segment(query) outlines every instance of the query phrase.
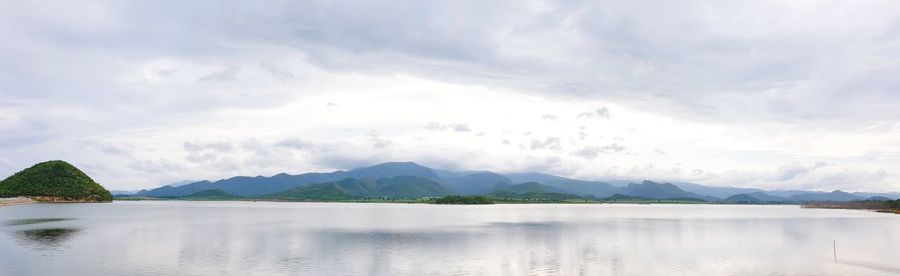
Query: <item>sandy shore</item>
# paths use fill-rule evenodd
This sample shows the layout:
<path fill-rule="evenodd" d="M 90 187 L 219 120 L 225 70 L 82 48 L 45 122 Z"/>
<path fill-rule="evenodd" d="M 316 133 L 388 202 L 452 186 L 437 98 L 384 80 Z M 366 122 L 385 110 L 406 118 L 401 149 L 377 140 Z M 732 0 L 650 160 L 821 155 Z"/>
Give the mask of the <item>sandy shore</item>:
<path fill-rule="evenodd" d="M 14 198 L 0 198 L 0 207 L 12 206 L 16 205 L 27 204 L 36 202 L 36 201 L 26 197 L 16 197 Z"/>

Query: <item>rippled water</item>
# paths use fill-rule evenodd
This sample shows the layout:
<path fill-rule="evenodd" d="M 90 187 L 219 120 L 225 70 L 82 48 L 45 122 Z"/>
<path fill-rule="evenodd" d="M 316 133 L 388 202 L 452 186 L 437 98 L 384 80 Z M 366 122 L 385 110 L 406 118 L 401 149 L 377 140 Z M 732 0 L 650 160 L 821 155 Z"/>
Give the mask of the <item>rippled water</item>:
<path fill-rule="evenodd" d="M 0 208 L 0 275 L 899 275 L 900 265 L 895 259 L 900 250 L 900 215 L 848 210 L 802 209 L 796 206 L 656 205 L 525 205 L 447 206 L 407 204 L 290 203 L 246 202 L 170 202 L 119 202 L 108 204 L 34 204 Z M 836 240 L 837 263 L 832 249 Z"/>

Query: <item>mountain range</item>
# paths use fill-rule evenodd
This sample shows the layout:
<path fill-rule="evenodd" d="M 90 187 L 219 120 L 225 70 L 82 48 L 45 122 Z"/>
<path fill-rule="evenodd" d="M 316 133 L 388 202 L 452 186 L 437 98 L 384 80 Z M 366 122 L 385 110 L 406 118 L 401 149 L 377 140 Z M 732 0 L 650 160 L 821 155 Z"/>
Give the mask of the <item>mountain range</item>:
<path fill-rule="evenodd" d="M 240 176 L 214 181 L 199 181 L 178 186 L 168 185 L 150 190 L 142 190 L 131 195 L 147 197 L 183 197 L 207 190 L 218 190 L 217 193 L 245 197 L 276 197 L 303 200 L 318 200 L 381 197 L 388 198 L 412 198 L 451 195 L 532 195 L 540 194 L 571 195 L 576 197 L 607 198 L 613 196 L 652 199 L 695 199 L 710 201 L 765 203 L 772 202 L 847 201 L 884 198 L 895 199 L 900 198 L 899 193 L 851 193 L 836 191 L 830 193 L 814 191 L 767 191 L 753 188 L 719 187 L 682 182 L 660 183 L 649 181 L 620 181 L 610 182 L 581 180 L 540 173 L 525 173 L 501 174 L 488 171 L 452 171 L 428 168 L 412 162 L 390 162 L 367 167 L 323 173 L 308 173 L 293 175 L 282 173 L 268 177 L 260 176 Z"/>

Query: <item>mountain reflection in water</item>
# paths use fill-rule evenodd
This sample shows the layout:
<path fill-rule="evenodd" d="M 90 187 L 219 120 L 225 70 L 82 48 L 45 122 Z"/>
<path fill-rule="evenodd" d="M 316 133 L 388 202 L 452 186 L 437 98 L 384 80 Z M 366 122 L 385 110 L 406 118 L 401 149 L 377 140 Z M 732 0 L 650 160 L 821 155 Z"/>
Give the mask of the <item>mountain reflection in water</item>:
<path fill-rule="evenodd" d="M 45 228 L 41 229 L 32 229 L 15 232 L 15 239 L 28 247 L 38 250 L 57 250 L 61 248 L 77 234 L 81 230 L 73 228 Z"/>

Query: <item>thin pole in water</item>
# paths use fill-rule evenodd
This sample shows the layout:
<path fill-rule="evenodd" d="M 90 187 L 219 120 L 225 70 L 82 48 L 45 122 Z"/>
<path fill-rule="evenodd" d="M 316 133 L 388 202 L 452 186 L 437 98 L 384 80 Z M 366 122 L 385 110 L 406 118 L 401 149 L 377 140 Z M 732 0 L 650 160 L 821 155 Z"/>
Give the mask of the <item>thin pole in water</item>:
<path fill-rule="evenodd" d="M 836 257 L 836 240 L 833 240 L 833 246 L 834 260 L 835 264 L 837 262 Z"/>

